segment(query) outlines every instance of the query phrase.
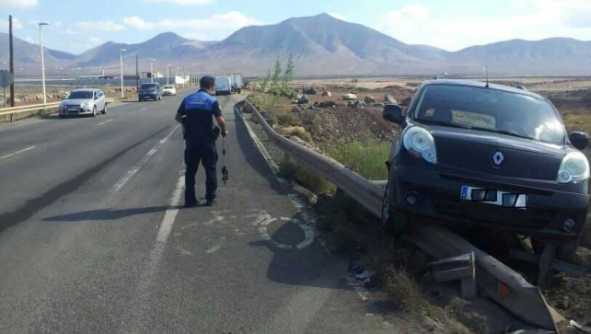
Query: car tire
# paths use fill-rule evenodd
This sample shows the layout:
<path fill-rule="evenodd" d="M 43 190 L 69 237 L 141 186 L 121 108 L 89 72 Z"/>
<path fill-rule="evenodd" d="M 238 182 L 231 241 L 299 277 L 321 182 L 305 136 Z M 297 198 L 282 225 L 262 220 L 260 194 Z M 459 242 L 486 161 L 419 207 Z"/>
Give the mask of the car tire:
<path fill-rule="evenodd" d="M 104 115 L 108 113 L 107 112 L 108 107 L 106 103 L 105 104 L 105 105 L 102 111 L 103 116 Z"/>
<path fill-rule="evenodd" d="M 577 241 L 569 241 L 571 242 L 566 242 L 561 244 L 557 247 L 557 251 L 556 255 L 558 259 L 564 260 L 567 261 L 571 260 L 576 253 L 579 246 L 579 242 Z"/>
<path fill-rule="evenodd" d="M 398 236 L 405 232 L 409 228 L 409 224 L 412 219 L 410 214 L 399 211 L 394 203 L 395 199 L 393 193 L 396 191 L 394 182 L 389 181 L 385 190 L 382 206 L 382 225 L 385 232 L 389 234 Z"/>
<path fill-rule="evenodd" d="M 96 117 L 97 115 L 97 113 L 96 106 L 93 107 L 92 117 Z"/>

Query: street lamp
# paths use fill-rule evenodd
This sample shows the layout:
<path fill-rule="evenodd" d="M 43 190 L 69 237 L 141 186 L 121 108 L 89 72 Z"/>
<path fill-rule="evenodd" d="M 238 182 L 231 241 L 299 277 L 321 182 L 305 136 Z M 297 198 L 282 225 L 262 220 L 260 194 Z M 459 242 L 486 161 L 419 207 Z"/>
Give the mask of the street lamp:
<path fill-rule="evenodd" d="M 123 59 L 123 53 L 127 51 L 126 49 L 120 49 L 120 75 L 121 93 L 121 97 L 122 99 L 125 98 L 124 89 L 124 78 Z"/>
<path fill-rule="evenodd" d="M 169 63 L 167 66 L 167 85 L 171 83 L 170 82 L 171 68 L 170 70 L 171 65 Z"/>
<path fill-rule="evenodd" d="M 42 35 L 42 27 L 44 26 L 48 26 L 49 24 L 45 22 L 40 22 L 39 24 L 38 22 L 39 32 L 39 36 L 40 52 L 41 56 L 42 78 L 43 100 L 43 104 L 47 104 L 46 86 L 45 79 L 45 72 L 44 53 L 44 49 Z"/>

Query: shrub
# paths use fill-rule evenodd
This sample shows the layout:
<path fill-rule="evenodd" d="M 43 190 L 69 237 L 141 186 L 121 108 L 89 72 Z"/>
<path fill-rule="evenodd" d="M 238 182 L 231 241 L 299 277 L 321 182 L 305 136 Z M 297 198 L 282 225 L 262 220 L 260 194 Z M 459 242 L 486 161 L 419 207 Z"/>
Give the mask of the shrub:
<path fill-rule="evenodd" d="M 375 180 L 380 180 L 387 179 L 388 175 L 387 169 L 385 163 L 388 160 L 391 144 L 390 142 L 383 142 L 369 141 L 365 143 L 358 141 L 354 141 L 348 143 L 338 144 L 325 149 L 328 155 L 350 168 L 364 177 Z"/>
<path fill-rule="evenodd" d="M 317 194 L 334 193 L 335 189 L 334 185 L 327 181 L 322 177 L 319 176 L 300 166 L 291 159 L 288 155 L 284 155 L 282 160 L 279 165 L 279 176 L 286 179 L 294 181 L 311 191 Z"/>

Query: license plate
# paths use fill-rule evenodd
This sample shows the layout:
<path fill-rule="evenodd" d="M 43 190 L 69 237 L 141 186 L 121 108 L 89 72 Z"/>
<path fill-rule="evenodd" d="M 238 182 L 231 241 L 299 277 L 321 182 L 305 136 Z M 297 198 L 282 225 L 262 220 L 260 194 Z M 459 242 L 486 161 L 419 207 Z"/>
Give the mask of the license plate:
<path fill-rule="evenodd" d="M 518 208 L 523 209 L 527 208 L 527 195 L 518 193 L 502 191 L 493 189 L 475 187 L 463 185 L 460 191 L 460 200 L 465 201 L 477 202 L 486 204 L 512 208 Z"/>

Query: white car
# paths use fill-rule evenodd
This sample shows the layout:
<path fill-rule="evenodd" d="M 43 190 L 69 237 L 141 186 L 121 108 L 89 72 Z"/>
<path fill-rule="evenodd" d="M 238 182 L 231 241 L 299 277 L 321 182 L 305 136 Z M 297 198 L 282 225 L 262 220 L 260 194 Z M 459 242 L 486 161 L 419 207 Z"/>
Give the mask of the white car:
<path fill-rule="evenodd" d="M 177 92 L 176 91 L 176 87 L 173 85 L 164 85 L 162 89 L 162 95 L 167 96 L 176 96 Z"/>
<path fill-rule="evenodd" d="M 71 116 L 88 115 L 94 117 L 99 113 L 106 114 L 107 110 L 107 105 L 105 95 L 103 91 L 96 89 L 78 89 L 71 91 L 67 98 L 60 103 L 58 110 L 60 117 Z"/>

